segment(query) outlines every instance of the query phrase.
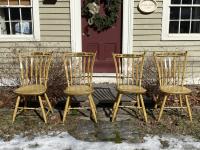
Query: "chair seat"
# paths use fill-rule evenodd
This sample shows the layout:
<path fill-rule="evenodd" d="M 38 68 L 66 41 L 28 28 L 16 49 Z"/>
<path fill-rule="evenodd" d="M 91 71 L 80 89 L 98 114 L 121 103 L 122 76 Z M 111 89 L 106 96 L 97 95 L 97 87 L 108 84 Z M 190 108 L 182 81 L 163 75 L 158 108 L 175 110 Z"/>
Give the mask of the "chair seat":
<path fill-rule="evenodd" d="M 170 94 L 190 94 L 191 92 L 191 90 L 183 86 L 171 86 L 167 85 L 169 86 L 160 86 L 160 90 L 165 93 Z"/>
<path fill-rule="evenodd" d="M 67 87 L 64 91 L 65 94 L 70 95 L 88 95 L 92 93 L 93 92 L 94 92 L 93 88 L 87 85 L 75 85 Z"/>
<path fill-rule="evenodd" d="M 142 88 L 144 87 L 140 87 L 135 85 L 119 85 L 117 88 L 118 91 L 122 93 L 129 93 L 142 94 L 146 92 L 146 89 Z"/>
<path fill-rule="evenodd" d="M 43 85 L 28 85 L 26 86 L 20 87 L 15 90 L 14 93 L 18 94 L 19 95 L 41 95 L 45 93 L 46 91 L 46 87 Z"/>

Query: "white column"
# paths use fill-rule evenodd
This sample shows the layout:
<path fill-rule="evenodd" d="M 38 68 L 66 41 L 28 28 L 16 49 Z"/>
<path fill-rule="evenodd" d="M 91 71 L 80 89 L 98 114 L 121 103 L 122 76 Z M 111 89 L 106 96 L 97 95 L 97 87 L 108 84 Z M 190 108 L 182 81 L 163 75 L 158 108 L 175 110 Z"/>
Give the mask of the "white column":
<path fill-rule="evenodd" d="M 123 0 L 123 20 L 122 29 L 123 27 L 122 34 L 122 52 L 123 54 L 132 53 L 133 51 L 133 21 L 134 5 L 134 0 Z"/>
<path fill-rule="evenodd" d="M 32 10 L 34 15 L 32 16 L 33 18 L 34 24 L 33 22 L 34 28 L 33 26 L 34 30 L 34 40 L 39 41 L 40 41 L 40 23 L 39 8 L 39 1 L 35 0 L 33 0 L 32 3 L 33 10 Z"/>
<path fill-rule="evenodd" d="M 82 52 L 82 35 L 81 26 L 82 28 L 81 21 L 81 0 L 70 0 L 70 12 L 71 20 L 70 18 L 71 22 L 71 46 L 72 52 Z"/>

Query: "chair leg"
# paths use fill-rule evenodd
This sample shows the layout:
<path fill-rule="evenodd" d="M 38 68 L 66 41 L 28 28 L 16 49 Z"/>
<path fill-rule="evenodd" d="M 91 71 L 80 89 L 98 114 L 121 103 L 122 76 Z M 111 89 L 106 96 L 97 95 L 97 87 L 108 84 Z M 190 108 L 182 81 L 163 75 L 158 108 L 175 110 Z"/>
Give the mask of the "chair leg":
<path fill-rule="evenodd" d="M 47 120 L 45 110 L 43 105 L 41 96 L 38 96 L 41 109 L 43 116 L 43 120 L 44 118 L 45 123 L 47 123 Z"/>
<path fill-rule="evenodd" d="M 65 122 L 67 113 L 69 112 L 69 106 L 70 100 L 70 96 L 67 96 L 67 98 L 65 108 L 63 115 L 63 124 Z"/>
<path fill-rule="evenodd" d="M 160 121 L 163 111 L 167 98 L 167 95 L 165 95 L 163 101 L 160 111 L 158 121 Z"/>
<path fill-rule="evenodd" d="M 120 94 L 118 93 L 117 99 L 115 103 L 116 103 L 114 107 L 115 107 L 113 111 L 112 117 L 112 121 L 113 123 L 116 118 L 116 116 L 118 109 L 119 105 L 121 100 L 122 94 Z"/>
<path fill-rule="evenodd" d="M 137 102 L 137 107 L 140 108 L 140 101 L 138 93 L 136 96 Z"/>
<path fill-rule="evenodd" d="M 186 94 L 185 97 L 187 108 L 188 113 L 191 123 L 192 121 L 192 115 L 190 106 L 189 102 L 188 97 Z"/>
<path fill-rule="evenodd" d="M 113 105 L 112 111 L 112 115 L 116 107 L 116 102 L 117 104 L 116 99 Z"/>
<path fill-rule="evenodd" d="M 182 95 L 181 94 L 179 95 L 180 107 L 183 108 Z"/>
<path fill-rule="evenodd" d="M 143 98 L 142 94 L 140 94 L 140 98 L 143 111 L 145 121 L 147 124 L 147 116 L 145 107 Z"/>
<path fill-rule="evenodd" d="M 96 114 L 97 114 L 96 103 L 95 105 L 94 100 L 91 101 L 94 108 Z M 93 98 L 92 97 L 92 99 L 93 99 Z"/>
<path fill-rule="evenodd" d="M 16 102 L 15 108 L 13 114 L 13 118 L 12 123 L 14 123 L 16 117 L 19 104 L 20 100 L 20 96 L 18 96 Z"/>
<path fill-rule="evenodd" d="M 95 105 L 94 107 L 94 102 L 91 94 L 88 96 L 91 109 L 94 119 L 95 123 L 97 123 L 96 110 Z"/>
<path fill-rule="evenodd" d="M 49 108 L 52 113 L 53 113 L 53 109 L 50 102 L 48 97 L 46 93 L 44 95 L 47 102 Z"/>

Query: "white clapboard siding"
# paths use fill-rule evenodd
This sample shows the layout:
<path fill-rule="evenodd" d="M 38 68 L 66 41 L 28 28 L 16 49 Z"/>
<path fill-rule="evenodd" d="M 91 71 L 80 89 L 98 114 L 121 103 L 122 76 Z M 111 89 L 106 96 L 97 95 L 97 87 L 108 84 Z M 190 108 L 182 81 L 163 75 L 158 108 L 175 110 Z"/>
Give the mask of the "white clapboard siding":
<path fill-rule="evenodd" d="M 139 3 L 140 0 L 135 0 L 134 15 L 134 22 L 133 43 L 133 51 L 147 51 L 148 53 L 148 57 L 152 56 L 152 52 L 155 51 L 172 51 L 177 50 L 183 51 L 187 50 L 188 52 L 188 61 L 186 73 L 186 77 L 187 79 L 194 78 L 196 79 L 190 80 L 195 82 L 190 83 L 188 81 L 188 84 L 199 84 L 200 74 L 200 41 L 173 41 L 167 40 L 165 41 L 161 39 L 162 29 L 162 7 L 163 9 L 162 3 L 163 5 L 162 0 L 157 0 L 158 6 L 158 7 L 155 12 L 154 12 L 150 14 L 143 14 L 139 11 L 137 7 Z"/>
<path fill-rule="evenodd" d="M 70 42 L 70 0 L 56 0 L 58 1 L 54 4 L 43 4 L 43 0 L 40 0 L 40 15 L 41 33 L 41 41 L 54 42 L 58 41 L 59 42 Z"/>
<path fill-rule="evenodd" d="M 38 42 L 34 41 L 24 42 L 23 41 L 19 42 L 0 42 L 0 78 L 6 78 L 10 76 L 16 77 L 18 77 L 13 75 L 18 74 L 19 74 L 19 64 L 17 54 L 18 52 L 45 51 L 51 51 L 56 53 L 60 53 L 68 51 L 71 51 L 71 44 L 70 29 L 71 31 L 70 22 L 70 0 L 59 0 L 54 4 L 43 4 L 43 0 L 39 0 L 39 8 L 40 24 L 40 28 L 41 40 Z"/>

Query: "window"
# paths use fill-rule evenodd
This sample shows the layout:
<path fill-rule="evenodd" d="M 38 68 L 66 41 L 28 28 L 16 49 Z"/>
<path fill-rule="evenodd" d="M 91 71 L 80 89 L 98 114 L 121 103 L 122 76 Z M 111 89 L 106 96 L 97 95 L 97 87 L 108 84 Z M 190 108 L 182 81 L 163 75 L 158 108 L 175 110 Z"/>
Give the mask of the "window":
<path fill-rule="evenodd" d="M 13 40 L 17 41 L 28 40 L 39 40 L 40 35 L 39 34 L 39 19 L 38 4 L 38 0 L 0 0 L 0 41 L 8 41 Z"/>
<path fill-rule="evenodd" d="M 200 40 L 200 0 L 164 0 L 163 3 L 163 19 L 162 24 L 162 39 L 165 40 Z"/>

